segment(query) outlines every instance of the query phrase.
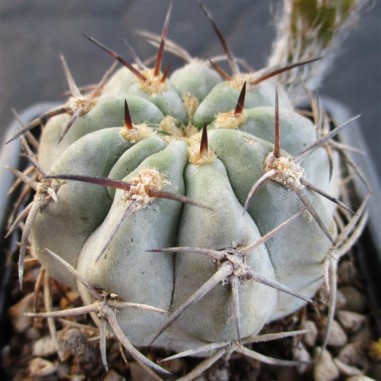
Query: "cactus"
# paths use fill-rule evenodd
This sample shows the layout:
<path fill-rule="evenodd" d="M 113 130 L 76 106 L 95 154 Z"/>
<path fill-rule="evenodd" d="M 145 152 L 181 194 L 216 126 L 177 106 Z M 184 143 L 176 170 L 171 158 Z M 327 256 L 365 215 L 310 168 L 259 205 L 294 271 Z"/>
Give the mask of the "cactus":
<path fill-rule="evenodd" d="M 231 73 L 227 73 L 212 60 L 195 59 L 176 44 L 167 40 L 171 8 L 168 12 L 161 37 L 147 33 L 145 37 L 159 46 L 154 66 L 150 68 L 140 62 L 131 64 L 116 52 L 91 37 L 87 38 L 123 65 L 117 72 L 108 71 L 95 89 L 85 94 L 76 86 L 65 59 L 61 58 L 72 95 L 65 105 L 50 111 L 23 128 L 18 135 L 31 162 L 38 174 L 38 181 L 16 171 L 18 176 L 36 190 L 34 200 L 16 220 L 12 230 L 22 218 L 27 217 L 21 241 L 19 275 L 21 286 L 27 242 L 31 239 L 32 251 L 49 275 L 79 292 L 85 306 L 76 309 L 29 315 L 51 317 L 90 313 L 101 330 L 102 361 L 107 368 L 105 349 L 106 330 L 111 329 L 128 351 L 144 368 L 166 374 L 166 370 L 142 355 L 135 347 L 155 346 L 179 352 L 183 355 L 211 356 L 188 379 L 228 352 L 233 350 L 261 361 L 294 366 L 294 361 L 275 360 L 243 346 L 256 341 L 265 324 L 291 314 L 311 300 L 327 275 L 334 290 L 334 263 L 354 242 L 366 219 L 365 201 L 346 229 L 335 224 L 336 207 L 352 213 L 339 199 L 340 172 L 337 146 L 330 140 L 350 123 L 329 131 L 326 118 L 317 100 L 313 101 L 314 121 L 298 113 L 277 76 L 316 63 L 317 57 L 255 72 L 244 73 L 208 11 L 203 8 L 223 46 Z M 186 60 L 186 65 L 169 74 L 169 66 L 162 72 L 162 62 L 166 44 L 168 49 Z M 38 152 L 38 161 L 31 151 L 23 134 L 38 125 L 44 125 Z M 271 340 L 303 333 L 303 331 L 276 333 L 262 339 Z M 331 301 L 331 314 L 334 302 L 334 292 Z"/>

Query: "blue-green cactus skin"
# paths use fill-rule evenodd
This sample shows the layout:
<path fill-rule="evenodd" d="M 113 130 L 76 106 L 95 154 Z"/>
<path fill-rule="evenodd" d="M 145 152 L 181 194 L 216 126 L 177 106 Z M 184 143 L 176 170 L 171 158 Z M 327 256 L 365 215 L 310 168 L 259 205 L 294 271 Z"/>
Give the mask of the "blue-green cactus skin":
<path fill-rule="evenodd" d="M 37 213 L 32 232 L 33 251 L 51 275 L 79 291 L 85 303 L 90 303 L 92 298 L 87 289 L 66 270 L 46 254 L 45 247 L 54 251 L 74 267 L 96 288 L 117 295 L 121 300 L 152 305 L 172 313 L 217 272 L 222 263 L 212 258 L 194 253 L 191 249 L 179 252 L 154 252 L 150 250 L 172 247 L 204 248 L 217 251 L 234 250 L 250 245 L 304 208 L 296 193 L 278 182 L 270 180 L 256 192 L 246 212 L 244 205 L 253 184 L 266 173 L 265 162 L 274 149 L 275 90 L 278 85 L 279 103 L 281 155 L 287 158 L 295 156 L 318 139 L 316 128 L 311 121 L 295 112 L 284 90 L 272 79 L 248 88 L 241 123 L 220 128 L 218 119 L 235 109 L 240 90 L 228 81 L 223 81 L 205 62 L 193 62 L 174 72 L 166 82 L 164 90 L 152 94 L 125 67 L 116 72 L 106 85 L 90 111 L 79 117 L 59 144 L 68 115 L 55 116 L 49 121 L 42 134 L 39 159 L 49 175 L 81 175 L 108 178 L 134 184 L 133 191 L 148 190 L 142 184 L 157 186 L 159 190 L 185 196 L 201 205 L 197 206 L 172 200 L 70 180 L 58 180 L 57 202 L 52 201 Z M 244 264 L 270 281 L 278 282 L 308 298 L 315 294 L 323 281 L 324 259 L 331 244 L 308 211 L 304 211 L 291 223 L 272 238 L 247 253 Z M 234 300 L 229 282 L 221 282 L 199 301 L 191 306 L 155 340 L 155 345 L 181 350 L 205 343 L 237 339 L 237 329 L 234 317 Z M 238 276 L 241 334 L 245 337 L 258 333 L 266 323 L 292 313 L 303 305 L 305 301 L 261 283 Z M 119 311 L 117 320 L 125 333 L 136 346 L 147 346 L 169 316 L 135 309 Z M 326 150 L 319 148 L 300 163 L 306 178 L 326 191 L 331 191 L 336 180 L 335 172 L 330 180 L 330 167 Z M 304 190 L 305 194 L 332 236 L 336 233 L 332 211 L 318 194 Z M 124 105 L 126 99 L 134 129 L 144 128 L 145 134 L 133 138 L 124 121 Z M 209 151 L 196 157 L 202 129 L 207 125 Z M 175 121 L 171 129 L 163 131 L 163 122 Z M 129 207 L 129 216 L 123 218 Z"/>

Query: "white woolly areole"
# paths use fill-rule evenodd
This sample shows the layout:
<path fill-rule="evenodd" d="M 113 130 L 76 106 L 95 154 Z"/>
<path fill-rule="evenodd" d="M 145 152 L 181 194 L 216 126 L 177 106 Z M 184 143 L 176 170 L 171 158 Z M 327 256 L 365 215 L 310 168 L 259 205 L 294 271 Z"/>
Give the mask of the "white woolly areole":
<path fill-rule="evenodd" d="M 201 134 L 200 132 L 196 134 L 189 137 L 187 141 L 189 145 L 188 150 L 188 162 L 197 165 L 203 165 L 212 163 L 216 160 L 216 156 L 210 148 L 207 152 L 201 153 L 200 152 Z"/>
<path fill-rule="evenodd" d="M 195 96 L 189 93 L 187 93 L 184 97 L 183 101 L 184 107 L 188 116 L 189 119 L 192 120 L 195 113 L 200 103 L 200 100 Z"/>
<path fill-rule="evenodd" d="M 148 80 L 144 81 L 139 78 L 138 80 L 140 88 L 146 93 L 151 95 L 163 93 L 164 91 L 168 90 L 168 82 L 167 80 L 161 81 L 162 79 L 162 73 L 161 73 L 157 76 L 154 75 L 154 69 L 147 69 L 142 72 L 142 73 L 146 79 Z"/>
<path fill-rule="evenodd" d="M 127 141 L 131 143 L 136 143 L 149 137 L 154 134 L 154 131 L 148 126 L 144 123 L 141 124 L 133 125 L 133 128 L 129 129 L 130 128 L 123 128 L 120 132 L 121 137 L 122 137 Z"/>
<path fill-rule="evenodd" d="M 166 115 L 161 121 L 159 125 L 159 130 L 169 135 L 180 138 L 184 136 L 183 130 L 179 124 L 178 120 L 172 117 L 173 116 Z"/>
<path fill-rule="evenodd" d="M 216 118 L 215 119 L 215 127 L 217 128 L 230 129 L 236 129 L 238 128 L 246 122 L 247 118 L 247 114 L 245 110 L 243 110 L 239 113 L 235 115 L 235 110 L 231 111 L 217 114 Z"/>
<path fill-rule="evenodd" d="M 274 170 L 277 172 L 272 176 L 272 179 L 286 187 L 290 187 L 292 186 L 302 190 L 303 186 L 300 181 L 305 175 L 304 169 L 298 164 L 294 162 L 292 158 L 282 157 L 276 158 L 272 152 L 266 157 L 264 169 L 267 172 Z"/>
<path fill-rule="evenodd" d="M 126 194 L 126 200 L 135 202 L 138 207 L 145 207 L 149 205 L 153 199 L 150 195 L 150 191 L 160 191 L 167 182 L 157 169 L 153 168 L 145 168 L 140 171 L 136 177 L 129 181 L 131 185 L 130 190 Z"/>
<path fill-rule="evenodd" d="M 56 193 L 57 193 L 62 183 L 62 181 L 57 179 L 43 179 L 39 184 L 37 188 L 36 197 L 36 199 L 41 201 L 48 202 L 53 199 L 56 203 L 57 201 L 57 197 Z"/>
<path fill-rule="evenodd" d="M 71 115 L 79 112 L 81 116 L 85 114 L 91 110 L 95 105 L 97 100 L 95 99 L 97 98 L 90 98 L 85 96 L 82 96 L 78 97 L 70 97 L 67 102 L 67 105 L 70 110 Z"/>
<path fill-rule="evenodd" d="M 241 73 L 233 76 L 226 82 L 228 85 L 240 91 L 241 90 L 243 86 L 245 81 L 248 83 L 255 78 L 252 77 L 254 77 L 253 73 Z"/>

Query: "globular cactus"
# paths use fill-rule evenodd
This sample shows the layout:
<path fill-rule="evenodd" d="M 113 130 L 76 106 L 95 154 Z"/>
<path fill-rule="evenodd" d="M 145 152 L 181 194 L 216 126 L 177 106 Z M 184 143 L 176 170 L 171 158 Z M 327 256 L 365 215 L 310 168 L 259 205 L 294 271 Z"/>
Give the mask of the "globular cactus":
<path fill-rule="evenodd" d="M 328 132 L 317 103 L 315 123 L 295 111 L 285 89 L 276 80 L 277 75 L 317 60 L 311 60 L 244 74 L 212 19 L 212 24 L 222 42 L 232 74 L 227 74 L 214 62 L 188 58 L 187 64 L 169 75 L 169 69 L 161 70 L 169 19 L 169 10 L 161 38 L 150 35 L 150 39 L 160 45 L 154 67 L 150 68 L 140 62 L 132 64 L 93 38 L 87 37 L 123 65 L 115 74 L 108 73 L 92 92 L 83 95 L 76 86 L 62 57 L 72 96 L 65 105 L 49 112 L 26 127 L 23 131 L 46 122 L 41 137 L 37 161 L 29 150 L 28 156 L 41 175 L 39 182 L 33 184 L 37 192 L 31 206 L 22 238 L 19 271 L 21 281 L 27 240 L 30 232 L 33 253 L 52 277 L 79 291 L 85 306 L 78 312 L 91 312 L 104 334 L 107 322 L 122 343 L 139 362 L 160 372 L 165 371 L 140 354 L 135 348 L 151 345 L 202 356 L 214 349 L 216 359 L 234 344 L 237 351 L 266 362 L 270 359 L 243 346 L 251 341 L 267 323 L 293 313 L 312 298 L 323 282 L 329 251 L 336 247 L 338 234 L 334 218 L 336 204 L 348 210 L 337 198 L 339 176 L 338 158 L 328 143 L 344 126 Z M 64 316 L 77 311 L 63 311 L 40 316 Z M 170 47 L 181 56 L 186 54 L 172 42 Z M 289 335 L 281 332 L 273 338 Z"/>

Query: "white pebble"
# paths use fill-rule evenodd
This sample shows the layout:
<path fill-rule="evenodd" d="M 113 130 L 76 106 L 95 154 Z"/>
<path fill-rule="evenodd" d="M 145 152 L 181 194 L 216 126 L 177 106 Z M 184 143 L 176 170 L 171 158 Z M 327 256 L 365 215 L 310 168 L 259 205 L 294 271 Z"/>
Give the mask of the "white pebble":
<path fill-rule="evenodd" d="M 314 351 L 314 358 L 316 362 L 313 371 L 313 375 L 314 381 L 332 381 L 339 377 L 339 371 L 334 363 L 330 353 L 326 349 L 321 355 L 321 348 L 317 346 Z"/>
<path fill-rule="evenodd" d="M 366 316 L 360 314 L 355 312 L 342 310 L 337 312 L 337 317 L 341 324 L 348 332 L 353 333 L 358 331 L 366 321 Z"/>

